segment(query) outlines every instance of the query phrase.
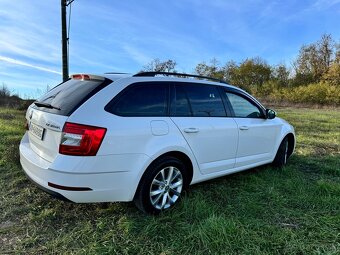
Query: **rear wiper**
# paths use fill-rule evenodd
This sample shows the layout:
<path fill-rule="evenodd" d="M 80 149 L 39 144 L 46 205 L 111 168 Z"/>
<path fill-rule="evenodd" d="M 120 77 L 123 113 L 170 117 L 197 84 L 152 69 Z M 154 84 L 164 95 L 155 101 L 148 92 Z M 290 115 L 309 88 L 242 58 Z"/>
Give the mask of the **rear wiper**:
<path fill-rule="evenodd" d="M 47 103 L 39 102 L 34 102 L 35 105 L 39 107 L 43 107 L 51 109 L 54 109 L 61 110 L 60 108 Z"/>

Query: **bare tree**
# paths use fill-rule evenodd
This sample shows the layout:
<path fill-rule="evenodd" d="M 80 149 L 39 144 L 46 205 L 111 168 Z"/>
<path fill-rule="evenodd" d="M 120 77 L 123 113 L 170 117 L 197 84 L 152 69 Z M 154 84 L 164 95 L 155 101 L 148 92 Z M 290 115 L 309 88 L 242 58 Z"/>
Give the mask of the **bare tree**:
<path fill-rule="evenodd" d="M 211 77 L 219 79 L 224 79 L 224 68 L 220 66 L 220 65 L 219 61 L 215 58 L 214 58 L 210 60 L 210 64 L 208 64 L 205 62 L 200 63 L 195 67 L 195 71 L 198 75 Z"/>
<path fill-rule="evenodd" d="M 0 89 L 0 98 L 10 97 L 11 95 L 11 91 L 10 91 L 5 83 L 2 83 L 2 85 Z"/>
<path fill-rule="evenodd" d="M 336 53 L 335 50 L 335 42 L 330 35 L 324 34 L 320 40 L 314 43 L 307 45 L 303 45 L 300 50 L 297 58 L 293 64 L 297 79 L 298 77 L 302 83 L 302 84 L 306 84 L 310 82 L 316 82 L 320 81 L 321 77 L 327 72 L 335 58 Z"/>
<path fill-rule="evenodd" d="M 165 61 L 161 61 L 160 59 L 156 58 L 146 65 L 145 65 L 141 71 L 146 71 L 165 72 L 176 72 L 176 68 L 175 70 L 177 64 L 176 61 L 169 59 Z"/>
<path fill-rule="evenodd" d="M 319 53 L 320 58 L 321 60 L 321 64 L 324 70 L 322 71 L 327 71 L 327 70 L 330 66 L 333 60 L 334 53 L 335 47 L 335 43 L 330 34 L 324 34 L 321 39 L 321 40 L 317 42 L 317 46 Z"/>

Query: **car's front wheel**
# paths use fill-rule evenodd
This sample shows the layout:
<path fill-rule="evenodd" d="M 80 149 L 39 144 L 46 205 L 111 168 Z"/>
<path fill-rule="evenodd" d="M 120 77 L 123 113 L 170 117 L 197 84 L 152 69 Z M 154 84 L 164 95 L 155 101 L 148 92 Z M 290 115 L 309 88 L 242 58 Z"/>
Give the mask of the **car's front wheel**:
<path fill-rule="evenodd" d="M 173 157 L 167 156 L 156 161 L 150 165 L 143 176 L 136 193 L 134 200 L 137 207 L 144 212 L 156 214 L 160 212 L 171 208 L 179 201 L 180 197 L 187 185 L 187 177 L 185 165 L 179 160 Z"/>

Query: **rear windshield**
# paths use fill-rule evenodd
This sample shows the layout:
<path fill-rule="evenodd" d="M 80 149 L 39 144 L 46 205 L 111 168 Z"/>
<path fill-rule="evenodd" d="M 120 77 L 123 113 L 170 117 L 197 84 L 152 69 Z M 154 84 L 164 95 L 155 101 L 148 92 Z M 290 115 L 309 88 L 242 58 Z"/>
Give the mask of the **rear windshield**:
<path fill-rule="evenodd" d="M 104 81 L 95 81 L 93 80 L 89 81 L 85 81 L 79 80 L 71 79 L 53 88 L 40 98 L 36 102 L 47 104 L 53 106 L 53 108 L 41 107 L 34 105 L 34 108 L 47 112 L 51 113 L 65 116 L 69 116 L 86 101 L 92 96 L 113 81 L 107 79 Z"/>

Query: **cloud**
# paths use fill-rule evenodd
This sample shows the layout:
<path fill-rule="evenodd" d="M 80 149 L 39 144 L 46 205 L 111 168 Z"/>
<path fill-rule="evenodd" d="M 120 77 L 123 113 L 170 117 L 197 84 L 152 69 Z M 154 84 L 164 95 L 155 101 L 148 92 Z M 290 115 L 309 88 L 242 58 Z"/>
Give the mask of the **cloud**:
<path fill-rule="evenodd" d="M 39 66 L 30 64 L 23 61 L 18 60 L 11 58 L 3 56 L 0 56 L 0 61 L 1 61 L 17 65 L 24 66 L 32 68 L 43 71 L 51 73 L 53 73 L 61 75 L 61 72 L 56 71 L 51 69 Z"/>
<path fill-rule="evenodd" d="M 54 5 L 43 3 L 44 1 L 40 1 L 32 5 L 22 0 L 14 1 L 2 0 L 0 3 L 0 32 L 1 36 L 0 45 L 0 55 L 12 57 L 18 59 L 33 62 L 42 62 L 46 65 L 60 60 L 60 42 L 59 27 L 55 26 L 55 19 L 54 15 L 47 15 L 44 13 L 53 13 L 55 10 Z"/>
<path fill-rule="evenodd" d="M 317 0 L 311 7 L 311 9 L 315 9 L 319 10 L 326 9 L 333 7 L 335 5 L 340 4 L 340 0 Z"/>
<path fill-rule="evenodd" d="M 130 45 L 124 45 L 123 48 L 130 57 L 138 63 L 144 65 L 152 60 L 151 59 L 151 58 L 141 52 L 141 51 L 134 47 Z"/>

